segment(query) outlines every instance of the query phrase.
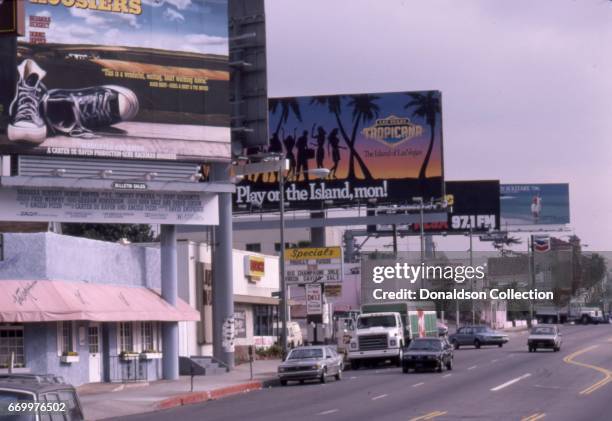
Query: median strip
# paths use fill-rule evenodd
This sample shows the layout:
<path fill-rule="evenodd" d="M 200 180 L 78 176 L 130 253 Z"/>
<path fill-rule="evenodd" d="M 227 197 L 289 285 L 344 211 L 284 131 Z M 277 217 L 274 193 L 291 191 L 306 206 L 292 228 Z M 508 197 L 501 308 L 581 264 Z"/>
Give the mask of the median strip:
<path fill-rule="evenodd" d="M 383 395 L 374 396 L 376 397 L 371 398 L 372 401 L 377 400 L 385 397 L 389 395 L 385 394 L 381 394 Z"/>
<path fill-rule="evenodd" d="M 526 373 L 526 374 L 511 380 L 507 382 L 497 386 L 489 390 L 495 392 L 503 389 L 519 381 L 529 377 L 531 375 L 530 373 Z"/>
<path fill-rule="evenodd" d="M 604 368 L 589 364 L 576 361 L 574 361 L 574 358 L 582 354 L 592 350 L 598 347 L 598 345 L 593 345 L 586 348 L 577 351 L 565 357 L 564 357 L 563 361 L 567 363 L 595 370 L 603 374 L 604 378 L 583 390 L 578 394 L 583 395 L 587 395 L 591 393 L 604 386 L 610 382 L 612 382 L 612 371 L 608 370 Z"/>

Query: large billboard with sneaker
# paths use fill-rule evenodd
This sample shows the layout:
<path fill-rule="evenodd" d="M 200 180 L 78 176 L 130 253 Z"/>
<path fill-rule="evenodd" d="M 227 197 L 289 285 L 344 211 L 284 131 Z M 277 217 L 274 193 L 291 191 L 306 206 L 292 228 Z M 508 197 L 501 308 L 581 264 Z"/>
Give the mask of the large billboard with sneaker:
<path fill-rule="evenodd" d="M 0 73 L 2 89 L 16 88 L 11 102 L 3 107 L 0 123 L 0 153 L 36 154 L 112 158 L 200 161 L 208 159 L 228 159 L 230 155 L 230 140 L 227 0 L 48 0 L 25 0 L 26 35 L 18 39 L 15 73 Z"/>
<path fill-rule="evenodd" d="M 371 204 L 392 204 L 413 203 L 413 196 L 421 196 L 425 201 L 442 198 L 444 190 L 442 140 L 442 100 L 440 91 L 422 91 L 305 97 L 273 98 L 269 100 L 269 126 L 270 140 L 268 152 L 283 156 L 288 162 L 289 168 L 285 185 L 285 207 L 292 210 Z M 236 211 L 255 212 L 278 209 L 279 201 L 277 174 L 271 173 L 248 177 L 238 184 L 233 206 Z"/>

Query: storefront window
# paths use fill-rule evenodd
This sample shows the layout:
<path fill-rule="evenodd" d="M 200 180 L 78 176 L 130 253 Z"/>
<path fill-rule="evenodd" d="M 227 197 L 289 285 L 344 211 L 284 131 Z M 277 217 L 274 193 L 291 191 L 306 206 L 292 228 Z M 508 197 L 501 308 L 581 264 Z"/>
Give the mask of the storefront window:
<path fill-rule="evenodd" d="M 128 322 L 120 322 L 119 325 L 119 337 L 120 341 L 119 345 L 120 349 L 120 352 L 133 352 L 134 348 L 133 334 L 132 323 Z"/>
<path fill-rule="evenodd" d="M 274 325 L 278 319 L 277 310 L 277 306 L 265 305 L 253 305 L 254 313 L 254 336 L 274 336 Z"/>
<path fill-rule="evenodd" d="M 24 341 L 23 326 L 15 324 L 0 324 L 0 368 L 5 368 L 9 367 L 11 359 L 11 355 L 14 355 L 14 367 L 25 367 L 24 348 Z"/>
<path fill-rule="evenodd" d="M 72 322 L 68 321 L 63 321 L 65 322 L 60 322 L 60 353 L 65 354 L 70 352 L 74 352 L 74 343 L 73 326 Z"/>
<path fill-rule="evenodd" d="M 142 350 L 147 351 L 156 350 L 155 343 L 154 344 L 153 323 L 151 322 L 142 322 L 141 327 L 141 336 Z"/>

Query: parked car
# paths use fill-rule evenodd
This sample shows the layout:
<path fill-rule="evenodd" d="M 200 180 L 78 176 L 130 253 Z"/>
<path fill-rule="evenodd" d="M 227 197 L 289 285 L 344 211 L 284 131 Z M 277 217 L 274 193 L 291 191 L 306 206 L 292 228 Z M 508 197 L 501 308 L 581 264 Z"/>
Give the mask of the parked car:
<path fill-rule="evenodd" d="M 3 409 L 7 409 L 10 403 L 40 403 L 37 412 L 30 412 L 16 411 L 12 414 L 7 416 L 7 420 L 36 421 L 44 419 L 60 419 L 68 421 L 79 421 L 84 420 L 82 408 L 75 389 L 72 385 L 65 383 L 61 377 L 50 375 L 16 374 L 1 374 L 0 379 L 0 404 Z"/>
<path fill-rule="evenodd" d="M 478 348 L 484 345 L 496 345 L 501 347 L 508 342 L 508 336 L 501 332 L 496 331 L 486 326 L 466 326 L 458 329 L 457 332 L 449 336 L 449 340 L 456 350 L 461 346 L 468 345 L 472 345 Z"/>
<path fill-rule="evenodd" d="M 445 338 L 430 338 L 417 338 L 413 339 L 408 347 L 404 350 L 402 362 L 402 369 L 403 373 L 408 373 L 410 369 L 432 369 L 441 372 L 445 366 L 447 370 L 452 370 L 453 364 L 453 348 Z"/>
<path fill-rule="evenodd" d="M 305 346 L 292 349 L 288 355 L 285 361 L 280 364 L 278 368 L 278 374 L 281 385 L 285 386 L 291 380 L 298 380 L 302 384 L 304 380 L 317 379 L 324 384 L 329 376 L 334 376 L 336 380 L 341 380 L 343 368 L 343 357 L 329 346 Z"/>
<path fill-rule="evenodd" d="M 536 352 L 540 348 L 545 348 L 552 349 L 557 353 L 560 349 L 562 341 L 562 336 L 557 326 L 553 325 L 539 325 L 531 329 L 527 342 L 529 352 Z"/>

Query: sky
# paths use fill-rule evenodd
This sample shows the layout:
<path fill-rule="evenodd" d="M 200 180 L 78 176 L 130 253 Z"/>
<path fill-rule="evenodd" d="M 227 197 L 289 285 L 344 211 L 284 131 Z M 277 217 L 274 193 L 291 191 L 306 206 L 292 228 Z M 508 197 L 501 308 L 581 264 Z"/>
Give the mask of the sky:
<path fill-rule="evenodd" d="M 442 90 L 445 176 L 447 180 L 498 179 L 503 183 L 540 183 L 569 182 L 571 227 L 591 250 L 612 250 L 612 195 L 607 192 L 612 174 L 612 2 L 605 0 L 307 0 L 266 0 L 268 51 L 268 88 L 270 97 L 395 91 Z M 438 249 L 445 248 L 445 240 L 453 250 L 456 240 L 438 239 Z M 413 250 L 418 248 L 418 238 L 404 245 Z M 475 248 L 489 250 L 487 244 L 477 244 Z"/>
<path fill-rule="evenodd" d="M 57 6 L 26 3 L 27 7 L 26 14 L 49 17 L 51 21 L 48 29 L 31 28 L 35 31 L 46 32 L 47 43 L 73 43 L 144 47 L 204 53 L 228 55 L 227 0 L 142 0 L 142 14 L 120 13 L 63 6 L 60 2 Z M 26 19 L 26 33 L 30 32 L 29 19 Z"/>

